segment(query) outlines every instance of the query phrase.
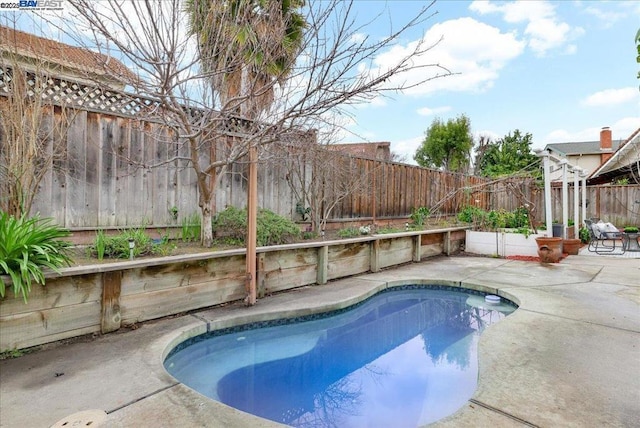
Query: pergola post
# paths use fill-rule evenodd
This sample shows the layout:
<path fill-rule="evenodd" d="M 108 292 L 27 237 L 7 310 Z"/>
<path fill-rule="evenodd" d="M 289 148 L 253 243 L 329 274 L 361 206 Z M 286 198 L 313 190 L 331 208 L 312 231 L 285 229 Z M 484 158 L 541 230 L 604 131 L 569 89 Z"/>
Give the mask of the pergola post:
<path fill-rule="evenodd" d="M 568 163 L 566 159 L 561 159 L 560 163 L 562 167 L 562 220 L 563 224 L 562 231 L 561 235 L 563 239 L 567 238 L 566 234 L 566 230 L 568 226 L 568 169 Z"/>
<path fill-rule="evenodd" d="M 551 188 L 550 165 L 549 151 L 540 150 L 536 155 L 543 158 L 544 191 L 545 205 L 545 220 L 546 226 L 547 236 L 552 236 L 552 220 L 551 197 Z"/>
<path fill-rule="evenodd" d="M 582 179 L 582 222 L 584 223 L 587 217 L 586 216 L 586 207 L 587 189 L 587 185 L 586 180 L 588 175 L 587 171 L 583 169 L 580 174 Z"/>
<path fill-rule="evenodd" d="M 574 238 L 579 238 L 579 227 L 580 221 L 579 216 L 580 212 L 579 205 L 579 177 L 581 170 L 578 166 L 573 168 L 574 186 L 574 201 L 573 205 L 574 209 L 573 215 L 574 219 Z"/>

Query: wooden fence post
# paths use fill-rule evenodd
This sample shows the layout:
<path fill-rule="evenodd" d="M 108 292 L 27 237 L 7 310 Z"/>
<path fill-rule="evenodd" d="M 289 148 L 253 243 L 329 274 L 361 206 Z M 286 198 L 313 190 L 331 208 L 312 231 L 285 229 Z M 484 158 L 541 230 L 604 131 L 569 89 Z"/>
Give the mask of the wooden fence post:
<path fill-rule="evenodd" d="M 328 246 L 323 246 L 318 248 L 317 269 L 317 283 L 320 285 L 326 284 L 328 279 Z"/>
<path fill-rule="evenodd" d="M 114 271 L 112 272 L 104 272 L 102 275 L 102 283 L 103 291 L 102 295 L 101 328 L 101 332 L 106 333 L 118 330 L 121 326 L 120 295 L 121 293 L 122 271 Z"/>
<path fill-rule="evenodd" d="M 413 261 L 418 263 L 421 259 L 421 241 L 422 235 L 415 235 L 413 239 Z"/>
<path fill-rule="evenodd" d="M 370 243 L 371 253 L 370 260 L 370 268 L 372 272 L 376 272 L 380 271 L 380 262 L 379 258 L 380 252 L 380 241 L 377 239 Z"/>
<path fill-rule="evenodd" d="M 443 235 L 443 249 L 446 255 L 450 257 L 451 251 L 451 233 L 452 232 L 448 231 Z"/>

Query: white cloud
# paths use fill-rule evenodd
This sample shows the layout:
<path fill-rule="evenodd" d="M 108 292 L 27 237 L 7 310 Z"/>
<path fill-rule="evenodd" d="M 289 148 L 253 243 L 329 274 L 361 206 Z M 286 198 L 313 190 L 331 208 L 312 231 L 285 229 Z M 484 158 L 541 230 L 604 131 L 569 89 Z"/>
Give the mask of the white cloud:
<path fill-rule="evenodd" d="M 363 33 L 354 33 L 351 37 L 351 42 L 354 43 L 360 43 L 364 42 L 367 38 L 368 36 Z"/>
<path fill-rule="evenodd" d="M 480 137 L 485 136 L 483 137 L 487 137 L 493 141 L 496 141 L 504 137 L 503 136 L 503 135 L 498 134 L 498 133 L 491 130 L 480 130 L 482 131 L 477 131 L 473 132 L 474 140 L 475 142 L 479 141 Z"/>
<path fill-rule="evenodd" d="M 584 34 L 584 30 L 580 27 L 572 27 L 567 23 L 560 20 L 555 11 L 555 6 L 548 2 L 542 1 L 523 1 L 497 4 L 487 1 L 475 1 L 469 5 L 469 9 L 482 15 L 493 13 L 501 13 L 505 22 L 512 24 L 527 23 L 523 33 L 528 39 L 528 46 L 539 56 L 544 56 L 549 50 L 559 49 L 566 54 L 575 52 L 575 48 L 563 49 L 564 45 Z"/>
<path fill-rule="evenodd" d="M 381 97 L 377 97 L 373 99 L 367 104 L 370 106 L 379 107 L 383 107 L 387 105 L 387 102 L 385 98 Z"/>
<path fill-rule="evenodd" d="M 610 126 L 613 140 L 625 140 L 636 130 L 640 127 L 640 118 L 636 117 L 623 118 L 612 124 L 604 124 L 599 127 L 591 127 L 575 131 L 571 131 L 563 129 L 554 130 L 549 133 L 542 139 L 541 144 L 535 144 L 541 148 L 550 143 L 587 141 L 595 141 L 599 140 L 602 126 Z"/>
<path fill-rule="evenodd" d="M 638 16 L 640 13 L 640 2 L 634 1 L 597 2 L 587 1 L 579 1 L 574 4 L 584 13 L 591 16 L 596 19 L 602 28 L 610 28 L 617 24 L 617 22 L 625 19 L 630 16 Z"/>
<path fill-rule="evenodd" d="M 636 87 L 624 87 L 626 88 L 614 89 L 609 89 L 597 92 L 586 97 L 582 102 L 583 106 L 594 107 L 605 107 L 612 106 L 628 102 L 634 100 L 640 100 L 640 94 Z"/>
<path fill-rule="evenodd" d="M 469 7 L 470 10 L 481 14 L 498 13 L 502 13 L 505 21 L 511 23 L 517 23 L 549 17 L 554 15 L 554 8 L 550 3 L 543 1 L 535 1 L 514 2 L 497 4 L 490 1 L 473 1 Z"/>
<path fill-rule="evenodd" d="M 585 8 L 584 12 L 598 19 L 602 23 L 605 28 L 609 28 L 617 22 L 625 17 L 625 13 L 602 9 L 591 4 L 590 6 Z"/>
<path fill-rule="evenodd" d="M 447 112 L 451 110 L 451 106 L 444 106 L 440 107 L 432 108 L 424 107 L 417 110 L 417 113 L 422 116 L 429 116 Z"/>
<path fill-rule="evenodd" d="M 420 136 L 396 142 L 391 142 L 391 151 L 405 158 L 405 162 L 410 164 L 417 165 L 413 157 L 416 151 L 423 141 L 425 136 Z"/>
<path fill-rule="evenodd" d="M 634 132 L 640 127 L 640 118 L 636 117 L 628 117 L 619 120 L 611 126 L 612 132 L 612 138 L 617 139 L 621 139 L 625 140 Z"/>
<path fill-rule="evenodd" d="M 421 56 L 413 59 L 413 69 L 390 79 L 389 86 L 403 86 L 408 87 L 424 80 L 429 73 L 433 76 L 444 72 L 436 66 L 442 67 L 457 75 L 435 79 L 405 90 L 404 95 L 426 95 L 441 90 L 472 92 L 481 92 L 491 87 L 499 75 L 500 70 L 515 58 L 523 53 L 524 43 L 517 40 L 514 34 L 501 32 L 498 28 L 479 22 L 471 18 L 460 18 L 439 23 L 430 28 L 423 38 L 425 46 L 436 45 Z M 402 58 L 410 54 L 419 41 L 413 41 L 403 45 L 397 45 L 375 58 L 371 69 L 364 66 L 360 70 L 363 74 L 376 75 L 388 69 Z M 441 43 L 436 42 L 442 38 Z"/>
<path fill-rule="evenodd" d="M 538 20 L 532 21 L 528 24 L 525 30 L 525 34 L 529 36 L 529 45 L 533 51 L 540 55 L 542 55 L 548 50 L 562 45 L 567 38 L 570 30 L 570 26 L 563 22 L 557 22 L 552 19 L 543 18 Z"/>

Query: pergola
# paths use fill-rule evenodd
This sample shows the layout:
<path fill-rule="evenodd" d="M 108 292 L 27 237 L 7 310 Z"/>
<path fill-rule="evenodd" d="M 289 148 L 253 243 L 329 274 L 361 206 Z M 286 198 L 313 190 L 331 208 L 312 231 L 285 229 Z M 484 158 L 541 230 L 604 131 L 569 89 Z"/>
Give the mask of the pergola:
<path fill-rule="evenodd" d="M 547 150 L 539 150 L 535 154 L 543 159 L 544 186 L 545 204 L 545 217 L 547 234 L 551 237 L 552 232 L 553 216 L 551 194 L 551 169 L 555 167 L 554 171 L 562 168 L 562 238 L 566 239 L 568 224 L 569 220 L 568 191 L 569 174 L 573 174 L 574 192 L 574 209 L 573 216 L 575 237 L 579 237 L 579 226 L 586 217 L 586 180 L 588 175 L 587 171 L 575 165 L 570 164 L 565 158 L 557 157 Z M 581 205 L 579 199 L 580 181 L 582 183 L 581 188 Z M 581 211 L 576 207 L 581 206 Z"/>

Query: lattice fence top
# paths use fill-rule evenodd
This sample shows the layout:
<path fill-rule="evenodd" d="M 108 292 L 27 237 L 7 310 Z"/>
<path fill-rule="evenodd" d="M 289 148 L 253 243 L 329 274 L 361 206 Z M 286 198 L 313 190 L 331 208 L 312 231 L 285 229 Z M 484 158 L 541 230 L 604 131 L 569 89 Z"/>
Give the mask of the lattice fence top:
<path fill-rule="evenodd" d="M 61 106 L 88 110 L 103 113 L 163 123 L 168 119 L 163 113 L 162 105 L 160 101 L 137 95 L 102 87 L 54 77 L 28 72 L 26 74 L 27 93 L 29 97 L 40 96 L 43 102 Z M 265 132 L 269 133 L 270 128 L 269 124 L 252 121 L 233 114 L 184 106 L 192 124 L 202 126 L 208 126 L 212 121 L 216 121 L 219 132 L 231 136 L 243 137 Z M 6 96 L 10 93 L 14 76 L 12 68 L 0 67 L 0 96 Z M 285 137 L 290 134 L 289 138 L 298 139 L 303 132 L 290 130 L 279 138 Z"/>
<path fill-rule="evenodd" d="M 28 95 L 33 96 L 39 95 L 43 101 L 54 104 L 93 110 L 100 112 L 141 118 L 151 116 L 159 108 L 159 102 L 139 96 L 63 79 L 46 76 L 38 76 L 34 73 L 28 73 L 26 82 L 29 88 Z M 9 93 L 13 77 L 11 69 L 0 68 L 0 95 L 5 95 Z"/>

